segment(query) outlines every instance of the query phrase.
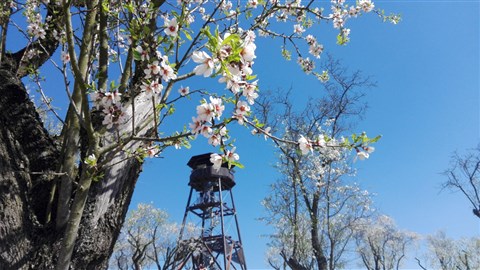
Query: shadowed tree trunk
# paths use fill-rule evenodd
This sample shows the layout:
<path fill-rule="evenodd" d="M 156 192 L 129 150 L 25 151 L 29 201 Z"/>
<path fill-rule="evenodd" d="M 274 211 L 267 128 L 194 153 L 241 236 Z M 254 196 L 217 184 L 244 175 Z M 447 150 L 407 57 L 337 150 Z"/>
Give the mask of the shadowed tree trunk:
<path fill-rule="evenodd" d="M 58 181 L 60 174 L 55 173 L 59 160 L 59 149 L 44 127 L 22 83 L 9 68 L 1 68 L 0 74 L 0 218 L 0 269 L 52 269 L 58 253 L 62 232 L 57 230 L 51 225 L 44 224 L 51 186 L 54 181 Z M 124 219 L 136 181 L 141 170 L 141 164 L 136 158 L 124 156 L 125 153 L 118 152 L 110 155 L 109 159 L 112 166 L 106 166 L 105 176 L 99 181 L 93 183 L 85 208 L 72 260 L 72 268 L 77 269 L 101 269 L 105 268 Z"/>

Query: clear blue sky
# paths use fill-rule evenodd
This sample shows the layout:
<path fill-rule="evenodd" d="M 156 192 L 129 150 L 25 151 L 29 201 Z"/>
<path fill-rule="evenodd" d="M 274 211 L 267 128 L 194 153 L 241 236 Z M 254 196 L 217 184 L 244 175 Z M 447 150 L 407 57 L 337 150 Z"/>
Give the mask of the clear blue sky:
<path fill-rule="evenodd" d="M 445 179 L 440 173 L 448 167 L 449 157 L 452 151 L 475 147 L 480 142 L 479 71 L 479 24 L 480 10 L 478 1 L 376 1 L 376 6 L 402 14 L 403 21 L 398 25 L 382 23 L 373 15 L 363 17 L 350 24 L 352 31 L 350 44 L 343 47 L 336 46 L 334 33 L 329 30 L 331 26 L 324 25 L 320 30 L 325 33 L 321 40 L 326 46 L 326 50 L 338 58 L 351 70 L 359 69 L 374 77 L 379 86 L 368 92 L 367 100 L 370 107 L 364 120 L 358 126 L 358 132 L 365 131 L 372 135 L 382 134 L 383 138 L 376 147 L 376 151 L 368 161 L 355 163 L 359 170 L 358 181 L 363 187 L 376 194 L 375 203 L 379 211 L 393 217 L 401 228 L 423 234 L 430 234 L 443 229 L 450 237 L 480 236 L 480 220 L 474 217 L 467 201 L 459 193 L 440 192 L 440 185 Z M 276 162 L 272 145 L 261 138 L 248 136 L 248 132 L 240 131 L 236 134 L 239 155 L 246 168 L 236 172 L 238 186 L 233 188 L 249 269 L 266 268 L 264 257 L 266 239 L 260 236 L 268 233 L 269 229 L 257 220 L 264 212 L 260 202 L 269 191 L 268 185 L 279 176 L 271 165 Z M 206 145 L 206 140 L 199 138 L 190 150 L 168 150 L 165 154 L 166 159 L 148 160 L 137 185 L 132 204 L 151 201 L 171 214 L 172 219 L 181 222 L 189 189 L 187 185 L 190 171 L 186 164 L 190 156 L 216 150 Z M 293 88 L 299 102 L 310 96 L 318 96 L 321 86 L 317 80 L 302 73 L 294 61 L 284 62 L 280 56 L 280 43 L 264 42 L 259 38 L 256 62 L 254 68 L 259 76 L 261 89 Z M 193 109 L 185 118 L 187 123 L 194 113 Z M 410 263 L 409 267 L 416 268 Z"/>

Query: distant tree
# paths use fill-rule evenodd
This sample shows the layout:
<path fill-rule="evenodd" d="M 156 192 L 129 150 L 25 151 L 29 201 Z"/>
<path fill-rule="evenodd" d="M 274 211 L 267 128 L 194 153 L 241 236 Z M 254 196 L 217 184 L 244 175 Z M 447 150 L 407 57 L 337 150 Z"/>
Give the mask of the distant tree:
<path fill-rule="evenodd" d="M 358 223 L 358 230 L 356 235 L 357 251 L 361 259 L 363 265 L 369 270 L 398 270 L 406 256 L 406 253 L 409 249 L 416 241 L 418 237 L 415 233 L 399 230 L 396 226 L 392 218 L 382 215 L 374 219 L 367 219 L 362 222 Z"/>
<path fill-rule="evenodd" d="M 268 260 L 273 268 L 280 269 L 287 265 L 292 269 L 337 269 L 345 263 L 344 255 L 352 239 L 356 222 L 370 214 L 369 208 L 371 204 L 370 195 L 356 184 L 351 182 L 354 171 L 349 164 L 350 158 L 348 153 L 339 148 L 329 147 L 338 143 L 334 138 L 350 129 L 354 123 L 363 113 L 366 105 L 360 101 L 364 94 L 361 89 L 375 85 L 369 79 L 362 76 L 360 72 L 349 73 L 339 62 L 329 58 L 326 63 L 331 79 L 325 86 L 325 96 L 309 103 L 304 111 L 295 112 L 288 96 L 259 103 L 260 109 L 279 112 L 275 118 L 266 121 L 271 129 L 282 135 L 282 139 L 286 140 L 301 137 L 301 134 L 320 134 L 314 142 L 305 142 L 300 151 L 278 140 L 275 142 L 279 153 L 277 169 L 284 176 L 272 185 L 272 193 L 263 201 L 269 215 L 264 219 L 276 229 L 272 236 L 271 247 Z M 367 157 L 372 147 L 357 150 L 360 158 Z M 312 148 L 312 144 L 319 146 L 320 155 L 309 155 Z M 352 137 L 353 142 L 361 138 Z M 373 141 L 365 140 L 366 144 Z"/>
<path fill-rule="evenodd" d="M 480 144 L 474 149 L 469 150 L 466 154 L 462 155 L 455 152 L 451 158 L 451 163 L 450 168 L 443 173 L 448 179 L 443 185 L 443 187 L 454 191 L 459 191 L 466 197 L 473 207 L 473 214 L 479 218 L 480 218 Z"/>
<path fill-rule="evenodd" d="M 143 268 L 163 270 L 171 269 L 175 258 L 179 231 L 179 225 L 168 220 L 168 214 L 164 211 L 155 207 L 151 204 L 140 204 L 129 212 L 119 237 L 115 245 L 114 251 L 110 260 L 110 267 L 122 270 L 132 269 L 139 270 Z M 197 232 L 194 226 L 187 224 L 185 234 L 193 236 Z"/>
<path fill-rule="evenodd" d="M 436 234 L 427 236 L 426 238 L 428 249 L 426 257 L 430 269 L 455 270 L 469 270 L 480 269 L 480 238 L 478 237 L 465 238 L 456 240 L 451 238 L 448 238 L 444 232 L 437 232 Z M 427 266 L 423 265 L 417 257 L 417 262 L 422 269 L 427 270 Z"/>

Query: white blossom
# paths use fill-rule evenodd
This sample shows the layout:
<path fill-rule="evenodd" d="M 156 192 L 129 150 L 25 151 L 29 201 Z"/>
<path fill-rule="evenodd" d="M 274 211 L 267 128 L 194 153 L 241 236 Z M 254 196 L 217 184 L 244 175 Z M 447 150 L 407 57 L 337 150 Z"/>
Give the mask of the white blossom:
<path fill-rule="evenodd" d="M 189 89 L 188 85 L 187 87 L 183 87 L 183 85 L 178 91 L 181 96 L 185 96 L 189 94 Z"/>
<path fill-rule="evenodd" d="M 226 156 L 227 160 L 230 162 L 234 162 L 238 160 L 239 160 L 239 156 L 236 152 L 235 154 L 236 147 L 231 148 L 233 149 L 227 151 Z"/>
<path fill-rule="evenodd" d="M 147 69 L 144 69 L 145 77 L 146 79 L 151 78 L 152 75 L 156 75 L 159 74 L 160 70 L 159 62 L 156 60 L 151 63 L 152 64 L 147 65 Z"/>
<path fill-rule="evenodd" d="M 244 101 L 239 101 L 237 104 L 236 109 L 233 117 L 237 119 L 239 124 L 242 125 L 244 124 L 245 117 L 250 111 L 250 106 Z"/>
<path fill-rule="evenodd" d="M 356 156 L 355 161 L 358 157 L 359 160 L 364 160 L 369 158 L 369 153 L 362 151 L 358 151 Z"/>
<path fill-rule="evenodd" d="M 302 135 L 301 136 L 299 140 L 298 139 L 299 147 L 300 149 L 302 154 L 305 155 L 309 153 L 309 152 L 313 152 L 313 148 L 311 143 Z"/>
<path fill-rule="evenodd" d="M 212 58 L 206 53 L 202 51 L 199 52 L 197 51 L 192 53 L 192 59 L 195 63 L 199 63 L 201 65 L 196 66 L 194 69 L 195 74 L 198 75 L 202 75 L 205 77 L 209 77 L 213 72 L 214 66 L 214 62 Z"/>
<path fill-rule="evenodd" d="M 215 109 L 212 104 L 207 103 L 203 103 L 203 104 L 197 106 L 197 114 L 199 119 L 203 121 L 210 122 L 213 118 L 215 114 Z"/>
<path fill-rule="evenodd" d="M 64 64 L 68 64 L 66 63 L 70 62 L 70 56 L 68 52 L 62 52 L 61 55 L 61 59 Z"/>
<path fill-rule="evenodd" d="M 147 51 L 142 48 L 141 46 L 137 46 L 135 49 L 140 55 L 142 61 L 143 61 L 147 60 L 147 62 L 150 58 Z"/>
<path fill-rule="evenodd" d="M 362 8 L 364 12 L 368 12 L 372 11 L 375 6 L 374 5 L 372 1 L 370 0 L 359 0 L 358 5 Z"/>
<path fill-rule="evenodd" d="M 295 24 L 294 27 L 294 33 L 298 35 L 302 35 L 303 32 L 305 32 L 305 29 L 299 24 Z"/>
<path fill-rule="evenodd" d="M 160 65 L 160 69 L 159 73 L 162 77 L 162 79 L 166 82 L 170 81 L 172 79 L 176 79 L 177 77 L 173 68 L 164 61 L 162 61 Z"/>
<path fill-rule="evenodd" d="M 217 170 L 222 166 L 223 160 L 222 156 L 216 153 L 214 153 L 210 155 L 210 161 L 213 165 L 213 168 Z"/>
<path fill-rule="evenodd" d="M 166 35 L 173 36 L 177 36 L 179 28 L 179 26 L 177 22 L 177 20 L 175 17 L 170 20 L 167 18 L 164 19 L 164 25 L 165 29 L 164 31 Z"/>

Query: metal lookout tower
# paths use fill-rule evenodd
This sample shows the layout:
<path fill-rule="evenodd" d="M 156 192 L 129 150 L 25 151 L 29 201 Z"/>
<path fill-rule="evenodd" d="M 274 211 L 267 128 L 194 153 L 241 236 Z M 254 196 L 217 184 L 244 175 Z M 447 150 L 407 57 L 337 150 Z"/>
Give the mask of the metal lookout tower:
<path fill-rule="evenodd" d="M 177 248 L 175 259 L 176 263 L 173 269 L 212 270 L 243 270 L 247 269 L 245 261 L 236 211 L 233 198 L 232 189 L 235 185 L 233 172 L 224 164 L 219 170 L 214 169 L 210 160 L 210 153 L 201 155 L 193 156 L 187 164 L 192 170 L 190 177 L 189 186 L 191 187 L 188 199 Z M 197 220 L 201 225 L 200 235 L 187 237 L 187 216 Z"/>

